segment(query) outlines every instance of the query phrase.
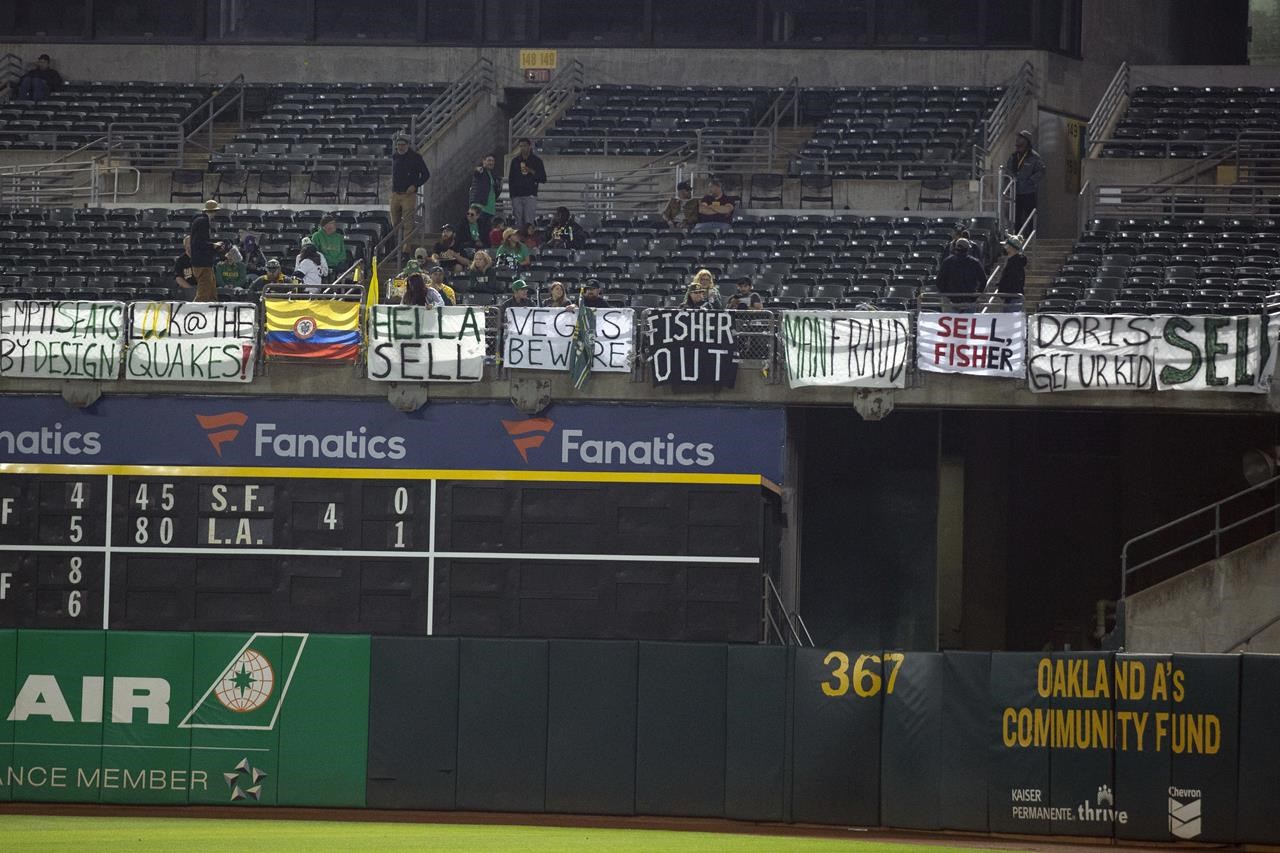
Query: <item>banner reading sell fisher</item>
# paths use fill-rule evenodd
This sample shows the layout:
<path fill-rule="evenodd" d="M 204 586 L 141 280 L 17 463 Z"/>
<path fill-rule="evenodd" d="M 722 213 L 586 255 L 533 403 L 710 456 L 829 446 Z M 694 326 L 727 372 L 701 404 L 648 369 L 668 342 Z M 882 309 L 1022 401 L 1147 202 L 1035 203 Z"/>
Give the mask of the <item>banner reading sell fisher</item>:
<path fill-rule="evenodd" d="M 905 388 L 906 370 L 911 345 L 910 316 L 907 312 L 857 311 L 787 311 L 782 313 L 782 338 L 784 343 L 789 387 L 834 386 L 889 388 Z"/>
<path fill-rule="evenodd" d="M 992 313 L 962 314 L 921 312 L 918 317 L 917 360 L 919 369 L 927 371 L 1013 378 L 1023 377 L 1026 343 L 1026 318 L 1022 313 Z"/>

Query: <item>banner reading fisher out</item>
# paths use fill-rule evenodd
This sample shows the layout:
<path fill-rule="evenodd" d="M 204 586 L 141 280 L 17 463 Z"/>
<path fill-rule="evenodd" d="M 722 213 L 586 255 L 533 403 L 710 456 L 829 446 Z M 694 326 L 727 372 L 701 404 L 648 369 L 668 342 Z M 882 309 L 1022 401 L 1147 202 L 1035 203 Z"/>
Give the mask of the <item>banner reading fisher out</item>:
<path fill-rule="evenodd" d="M 910 315 L 905 312 L 803 311 L 788 311 L 782 313 L 782 332 L 790 387 L 838 386 L 904 388 L 910 343 Z"/>
<path fill-rule="evenodd" d="M 258 326 L 256 306 L 246 303 L 134 302 L 129 305 L 130 315 L 128 342 L 125 358 L 125 377 L 130 380 L 252 382 L 258 342 Z"/>
<path fill-rule="evenodd" d="M 15 300 L 0 302 L 0 376 L 38 378 L 113 380 L 118 378 L 125 334 L 125 308 L 123 303 L 111 301 L 72 301 Z"/>
<path fill-rule="evenodd" d="M 1026 320 L 1022 313 L 949 314 L 920 312 L 918 320 L 917 346 L 919 368 L 926 371 L 1014 378 L 1020 378 L 1024 371 Z"/>
<path fill-rule="evenodd" d="M 485 317 L 483 309 L 470 306 L 423 307 L 419 306 L 376 305 L 371 307 L 368 320 L 368 377 L 375 381 L 476 382 L 482 380 L 485 352 Z"/>
<path fill-rule="evenodd" d="M 736 383 L 738 348 L 733 327 L 733 312 L 706 310 L 677 310 L 649 312 L 647 319 L 646 336 L 650 366 L 654 385 L 712 385 L 731 388 Z"/>
<path fill-rule="evenodd" d="M 1135 316 L 1038 314 L 1030 318 L 1029 338 L 1028 379 L 1032 392 L 1087 390 L 1184 390 L 1268 393 L 1273 373 L 1276 350 L 1274 329 L 1267 316 L 1186 316 L 1170 315 Z"/>
<path fill-rule="evenodd" d="M 504 366 L 510 368 L 566 371 L 575 328 L 576 310 L 564 308 L 531 307 L 527 308 L 509 308 L 504 311 Z M 595 318 L 594 349 L 591 370 L 606 372 L 625 372 L 631 370 L 634 338 L 634 313 L 631 309 L 593 308 Z"/>

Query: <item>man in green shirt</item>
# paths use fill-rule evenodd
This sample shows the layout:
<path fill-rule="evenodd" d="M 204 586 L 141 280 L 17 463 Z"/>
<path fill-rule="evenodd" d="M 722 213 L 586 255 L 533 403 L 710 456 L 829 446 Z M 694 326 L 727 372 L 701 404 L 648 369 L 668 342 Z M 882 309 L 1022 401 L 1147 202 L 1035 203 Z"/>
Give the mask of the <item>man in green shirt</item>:
<path fill-rule="evenodd" d="M 492 155 L 487 155 L 475 169 L 468 194 L 468 205 L 480 207 L 479 224 L 482 232 L 487 234 L 490 228 L 490 224 L 496 212 L 496 203 L 502 192 L 502 178 L 496 170 L 496 158 Z"/>
<path fill-rule="evenodd" d="M 336 275 L 340 274 L 345 271 L 349 263 L 348 255 L 343 236 L 337 229 L 337 222 L 335 217 L 331 215 L 326 215 L 321 219 L 320 226 L 311 236 L 312 242 L 325 259 L 330 270 Z"/>
<path fill-rule="evenodd" d="M 224 256 L 215 266 L 214 270 L 216 285 L 219 289 L 245 288 L 248 284 L 247 268 L 238 249 L 233 246 L 227 250 Z"/>

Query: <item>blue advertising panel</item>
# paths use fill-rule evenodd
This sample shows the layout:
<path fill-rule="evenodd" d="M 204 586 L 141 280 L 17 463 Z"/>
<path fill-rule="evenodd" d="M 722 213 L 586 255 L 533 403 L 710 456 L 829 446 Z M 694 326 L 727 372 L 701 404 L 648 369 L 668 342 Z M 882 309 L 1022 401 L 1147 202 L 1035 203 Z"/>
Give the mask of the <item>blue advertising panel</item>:
<path fill-rule="evenodd" d="M 290 398 L 108 396 L 86 409 L 74 409 L 55 396 L 5 396 L 0 403 L 0 463 L 59 463 L 79 465 L 150 465 L 244 467 L 420 469 L 499 471 L 621 472 L 663 475 L 734 474 L 759 475 L 781 484 L 785 419 L 781 407 L 736 407 L 557 403 L 536 417 L 528 417 L 501 401 L 437 401 L 411 414 L 400 413 L 381 400 L 337 400 Z"/>

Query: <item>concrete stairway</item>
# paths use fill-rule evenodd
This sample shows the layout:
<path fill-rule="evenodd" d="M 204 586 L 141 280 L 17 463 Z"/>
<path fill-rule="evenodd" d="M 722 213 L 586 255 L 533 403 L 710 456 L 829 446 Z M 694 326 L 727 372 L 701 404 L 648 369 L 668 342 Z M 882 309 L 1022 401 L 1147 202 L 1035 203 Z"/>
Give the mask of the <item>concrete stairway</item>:
<path fill-rule="evenodd" d="M 223 150 L 228 143 L 232 142 L 241 129 L 235 122 L 215 122 L 213 129 L 213 148 L 215 152 Z M 187 145 L 184 149 L 181 169 L 207 169 L 209 161 L 209 154 L 201 148 Z M 204 136 L 201 142 L 202 146 L 208 137 Z"/>
<path fill-rule="evenodd" d="M 1028 253 L 1026 299 L 1029 309 L 1033 309 L 1049 286 L 1074 244 L 1074 239 L 1042 239 L 1038 237 L 1033 242 Z"/>
<path fill-rule="evenodd" d="M 777 148 L 784 158 L 788 160 L 798 156 L 800 151 L 812 136 L 814 128 L 810 126 L 788 127 L 779 127 L 777 138 Z"/>

